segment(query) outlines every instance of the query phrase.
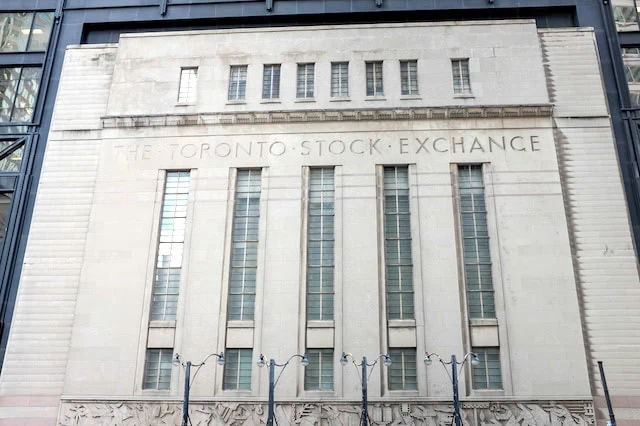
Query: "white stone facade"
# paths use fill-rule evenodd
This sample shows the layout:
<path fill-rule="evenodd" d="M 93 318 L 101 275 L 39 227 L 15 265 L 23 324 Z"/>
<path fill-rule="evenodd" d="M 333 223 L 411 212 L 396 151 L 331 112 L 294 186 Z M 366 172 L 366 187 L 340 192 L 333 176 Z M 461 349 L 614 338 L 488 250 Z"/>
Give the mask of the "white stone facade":
<path fill-rule="evenodd" d="M 337 363 L 341 351 L 373 357 L 394 347 L 414 347 L 417 355 L 417 390 L 391 391 L 384 366 L 368 381 L 374 424 L 450 424 L 451 384 L 438 364 L 427 368 L 421 361 L 426 352 L 463 355 L 474 347 L 500 347 L 502 390 L 473 390 L 468 365 L 460 376 L 465 424 L 586 424 L 594 421 L 593 396 L 601 394 L 595 361 L 606 362 L 611 390 L 631 404 L 640 398 L 639 318 L 632 313 L 640 292 L 634 251 L 592 32 L 584 29 L 538 31 L 532 20 L 209 31 L 123 35 L 118 45 L 70 47 L 66 55 L 0 387 L 0 397 L 12 403 L 0 413 L 5 424 L 179 424 L 183 369 L 173 367 L 170 390 L 145 390 L 142 386 L 147 348 L 169 348 L 195 362 L 229 348 L 253 348 L 253 359 L 261 353 L 281 361 L 308 348 L 334 348 L 334 391 L 305 391 L 302 366 L 290 364 L 277 387 L 279 421 L 284 424 L 356 425 L 360 383 L 354 369 Z M 468 319 L 455 183 L 457 164 L 483 164 L 497 318 L 481 320 Z M 320 323 L 305 320 L 307 180 L 308 167 L 335 166 L 335 320 Z M 408 165 L 409 176 L 415 320 L 386 320 L 381 166 Z M 226 320 L 235 178 L 238 168 L 262 168 L 255 320 L 231 323 Z M 177 319 L 172 322 L 149 322 L 164 181 L 167 169 L 192 171 Z M 251 391 L 222 390 L 223 368 L 211 362 L 200 371 L 191 391 L 194 424 L 257 425 L 264 421 L 268 376 L 252 362 Z M 248 64 L 246 102 L 227 102 L 229 65 Z M 266 102 L 261 98 L 262 64 L 282 64 L 280 99 Z M 315 63 L 315 98 L 298 101 L 295 89 L 297 63 Z M 188 105 L 176 103 L 181 67 L 198 67 L 197 99 Z M 349 98 L 330 99 L 330 64 L 349 61 Z M 471 96 L 454 95 L 450 59 L 469 58 Z M 385 97 L 366 97 L 365 61 L 383 61 Z M 399 60 L 417 60 L 419 96 L 401 96 Z M 635 418 L 640 402 L 618 418 Z"/>

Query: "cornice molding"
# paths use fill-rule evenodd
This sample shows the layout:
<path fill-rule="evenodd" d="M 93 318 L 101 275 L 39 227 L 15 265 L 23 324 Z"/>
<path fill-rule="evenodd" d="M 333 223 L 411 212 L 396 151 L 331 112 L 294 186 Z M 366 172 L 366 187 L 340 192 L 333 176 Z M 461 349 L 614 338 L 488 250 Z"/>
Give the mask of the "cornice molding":
<path fill-rule="evenodd" d="M 551 117 L 553 113 L 553 106 L 549 104 L 537 105 L 465 106 L 425 107 L 360 109 L 324 110 L 267 111 L 182 114 L 110 116 L 102 117 L 102 129 L 119 128 L 162 127 L 215 125 L 246 125 L 319 122 L 356 121 L 382 121 L 444 120 L 473 119 L 532 118 L 541 117 Z"/>

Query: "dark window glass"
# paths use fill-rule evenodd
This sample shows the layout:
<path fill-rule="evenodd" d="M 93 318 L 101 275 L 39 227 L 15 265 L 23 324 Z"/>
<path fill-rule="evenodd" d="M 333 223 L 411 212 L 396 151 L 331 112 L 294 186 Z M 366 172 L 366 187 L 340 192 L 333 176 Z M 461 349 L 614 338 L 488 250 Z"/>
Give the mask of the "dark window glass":
<path fill-rule="evenodd" d="M 378 61 L 374 62 L 366 62 L 366 96 L 384 96 L 383 85 L 383 65 L 382 61 Z"/>
<path fill-rule="evenodd" d="M 391 358 L 392 363 L 390 367 L 388 367 L 389 387 L 390 390 L 417 390 L 416 348 L 395 348 L 388 351 Z"/>
<path fill-rule="evenodd" d="M 279 99 L 280 79 L 280 64 L 272 64 L 270 65 L 264 65 L 263 72 L 263 99 Z"/>
<path fill-rule="evenodd" d="M 251 384 L 252 354 L 252 349 L 227 349 L 225 352 L 225 360 L 223 380 L 223 390 L 251 390 Z"/>
<path fill-rule="evenodd" d="M 328 391 L 333 390 L 334 364 L 333 353 L 333 349 L 308 349 L 306 353 L 309 360 L 309 365 L 305 369 L 305 377 L 304 382 L 305 390 Z"/>
<path fill-rule="evenodd" d="M 472 367 L 473 383 L 473 389 L 502 389 L 500 358 L 500 351 L 498 347 L 475 347 L 471 350 L 478 355 L 480 361 L 478 365 Z"/>
<path fill-rule="evenodd" d="M 387 313 L 388 319 L 414 319 L 414 308 L 413 273 L 412 262 L 409 189 L 408 176 L 408 167 L 404 166 L 384 167 L 384 226 L 385 246 Z"/>
<path fill-rule="evenodd" d="M 173 353 L 173 349 L 147 349 L 144 377 L 143 389 L 168 390 L 170 387 Z"/>
<path fill-rule="evenodd" d="M 458 184 L 460 217 L 462 230 L 463 245 L 464 269 L 466 286 L 468 310 L 470 319 L 494 318 L 496 317 L 492 277 L 490 248 L 482 169 L 482 165 L 460 165 L 458 171 Z"/>

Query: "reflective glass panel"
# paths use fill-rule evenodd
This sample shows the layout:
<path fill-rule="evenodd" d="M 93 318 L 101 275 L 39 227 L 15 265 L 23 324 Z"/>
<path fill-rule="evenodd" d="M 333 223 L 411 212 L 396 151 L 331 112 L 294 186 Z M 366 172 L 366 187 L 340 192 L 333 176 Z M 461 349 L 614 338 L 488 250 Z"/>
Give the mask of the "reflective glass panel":
<path fill-rule="evenodd" d="M 26 51 L 27 44 L 31 28 L 33 17 L 33 13 L 27 12 L 16 12 L 12 13 L 0 13 L 0 52 L 21 52 Z"/>
<path fill-rule="evenodd" d="M 40 12 L 36 13 L 31 32 L 31 36 L 28 48 L 29 51 L 45 51 L 49 41 L 53 22 L 54 14 L 53 12 Z"/>

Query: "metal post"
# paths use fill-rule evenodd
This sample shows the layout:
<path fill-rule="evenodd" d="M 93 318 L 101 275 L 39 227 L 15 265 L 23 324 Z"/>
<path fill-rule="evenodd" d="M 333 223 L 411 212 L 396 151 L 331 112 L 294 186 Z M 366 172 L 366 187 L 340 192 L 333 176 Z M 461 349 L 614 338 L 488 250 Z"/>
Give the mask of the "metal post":
<path fill-rule="evenodd" d="M 362 405 L 361 422 L 361 426 L 369 426 L 368 409 L 368 400 L 367 377 L 367 360 L 366 356 L 363 356 L 362 363 Z"/>
<path fill-rule="evenodd" d="M 456 356 L 452 354 L 451 359 L 452 376 L 453 392 L 453 400 L 454 416 L 455 426 L 462 426 L 461 418 L 460 413 L 460 407 L 458 387 L 457 361 Z"/>
<path fill-rule="evenodd" d="M 269 364 L 269 392 L 268 409 L 267 426 L 274 426 L 274 402 L 275 380 L 275 369 L 276 363 L 274 359 L 270 359 Z"/>
<path fill-rule="evenodd" d="M 189 400 L 190 382 L 191 360 L 186 363 L 184 389 L 183 412 L 182 426 L 188 426 L 189 420 Z"/>
<path fill-rule="evenodd" d="M 607 384 L 602 361 L 598 361 L 598 363 L 601 379 L 605 393 L 605 397 L 609 414 L 609 419 L 608 426 L 616 426 L 616 423 L 614 414 Z"/>

